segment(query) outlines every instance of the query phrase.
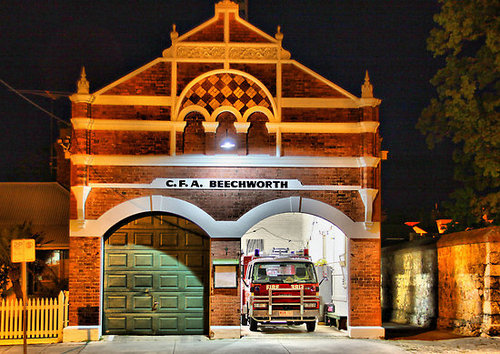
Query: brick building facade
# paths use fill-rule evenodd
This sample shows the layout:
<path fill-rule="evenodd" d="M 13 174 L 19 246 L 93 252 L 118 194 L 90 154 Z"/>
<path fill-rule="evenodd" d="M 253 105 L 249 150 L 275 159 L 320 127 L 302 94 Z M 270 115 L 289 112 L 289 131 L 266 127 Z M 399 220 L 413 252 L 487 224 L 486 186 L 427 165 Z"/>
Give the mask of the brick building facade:
<path fill-rule="evenodd" d="M 224 0 L 215 5 L 215 17 L 180 36 L 174 26 L 171 33 L 172 44 L 160 57 L 94 93 L 90 93 L 84 71 L 78 83 L 78 92 L 72 96 L 72 127 L 71 146 L 67 154 L 71 161 L 70 282 L 70 324 L 65 330 L 68 338 L 109 333 L 167 334 L 172 333 L 202 333 L 214 336 L 228 334 L 239 336 L 240 288 L 220 289 L 213 285 L 214 260 L 238 259 L 240 255 L 240 237 L 253 225 L 264 218 L 286 212 L 300 212 L 319 216 L 338 226 L 348 238 L 349 311 L 348 327 L 351 337 L 382 337 L 380 295 L 380 146 L 378 107 L 381 101 L 374 97 L 367 73 L 360 98 L 351 94 L 294 60 L 282 46 L 283 35 L 280 30 L 272 37 L 240 18 L 237 4 Z M 141 309 L 152 309 L 150 316 Z"/>

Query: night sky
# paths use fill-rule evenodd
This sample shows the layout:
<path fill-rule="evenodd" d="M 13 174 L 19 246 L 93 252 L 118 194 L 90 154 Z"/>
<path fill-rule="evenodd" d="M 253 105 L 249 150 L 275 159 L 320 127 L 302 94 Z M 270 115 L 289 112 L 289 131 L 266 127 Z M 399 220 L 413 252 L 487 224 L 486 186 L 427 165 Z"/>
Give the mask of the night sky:
<path fill-rule="evenodd" d="M 426 49 L 426 39 L 433 24 L 432 17 L 438 10 L 437 0 L 329 0 L 249 0 L 249 22 L 273 36 L 279 24 L 284 35 L 283 47 L 291 52 L 293 58 L 355 95 L 360 96 L 365 70 L 369 70 L 375 97 L 382 99 L 380 110 L 382 148 L 389 151 L 389 160 L 383 162 L 382 194 L 384 211 L 389 214 L 401 213 L 410 217 L 420 210 L 428 210 L 445 199 L 453 186 L 451 161 L 449 148 L 441 147 L 433 151 L 428 150 L 423 137 L 415 128 L 418 117 L 434 92 L 429 80 L 441 64 Z M 180 35 L 212 17 L 214 13 L 213 1 L 178 0 L 96 1 L 19 1 L 1 0 L 0 5 L 0 78 L 17 89 L 74 92 L 81 67 L 85 65 L 92 93 L 160 56 L 163 50 L 170 46 L 170 31 L 174 22 Z M 0 117 L 2 124 L 0 135 L 0 182 L 31 182 L 52 180 L 49 164 L 51 139 L 56 140 L 56 124 L 51 128 L 51 118 L 0 85 Z M 69 121 L 69 100 L 63 98 L 54 101 L 27 93 L 29 98 L 65 120 Z"/>

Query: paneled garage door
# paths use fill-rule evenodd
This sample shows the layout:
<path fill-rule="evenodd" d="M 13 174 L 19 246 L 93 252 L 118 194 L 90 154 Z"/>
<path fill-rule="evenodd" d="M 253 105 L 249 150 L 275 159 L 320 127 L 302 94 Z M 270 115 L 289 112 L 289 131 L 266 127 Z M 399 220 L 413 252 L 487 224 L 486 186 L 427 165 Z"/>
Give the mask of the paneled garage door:
<path fill-rule="evenodd" d="M 207 287 L 208 277 L 209 238 L 198 226 L 184 219 L 166 215 L 155 215 L 141 218 L 124 225 L 112 234 L 105 242 L 103 323 L 105 334 L 202 334 L 206 332 L 208 317 L 207 313 L 208 303 Z"/>

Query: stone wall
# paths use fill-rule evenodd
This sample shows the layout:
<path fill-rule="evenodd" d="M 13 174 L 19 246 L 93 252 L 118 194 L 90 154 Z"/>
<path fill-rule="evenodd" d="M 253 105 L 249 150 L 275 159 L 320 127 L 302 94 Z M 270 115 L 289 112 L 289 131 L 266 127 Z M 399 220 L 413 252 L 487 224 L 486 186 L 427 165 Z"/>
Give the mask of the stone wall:
<path fill-rule="evenodd" d="M 434 327 L 437 316 L 437 273 L 438 269 L 436 243 L 434 239 L 424 239 L 382 249 L 382 302 L 383 320 L 392 322 L 415 325 L 425 327 Z"/>
<path fill-rule="evenodd" d="M 383 321 L 387 321 L 443 329 L 450 329 L 459 334 L 472 336 L 483 335 L 500 335 L 500 226 L 445 235 L 437 242 L 431 239 L 414 241 L 396 246 L 382 248 L 382 301 Z"/>
<path fill-rule="evenodd" d="M 437 245 L 439 269 L 439 309 L 438 328 L 449 329 L 464 335 L 500 335 L 500 226 L 456 233 L 443 236 Z"/>

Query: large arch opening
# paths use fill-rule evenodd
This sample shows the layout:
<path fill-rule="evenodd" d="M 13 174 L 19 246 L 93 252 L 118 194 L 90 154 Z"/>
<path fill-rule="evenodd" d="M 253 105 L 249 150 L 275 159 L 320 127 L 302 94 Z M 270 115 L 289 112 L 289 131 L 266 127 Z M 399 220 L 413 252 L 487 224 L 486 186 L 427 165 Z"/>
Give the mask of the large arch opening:
<path fill-rule="evenodd" d="M 209 258 L 210 240 L 206 232 L 193 222 L 176 215 L 156 212 L 136 214 L 125 219 L 114 226 L 104 235 L 103 274 L 103 295 L 102 300 L 103 334 L 126 334 L 149 335 L 174 334 L 208 334 L 209 280 Z"/>
<path fill-rule="evenodd" d="M 324 319 L 325 312 L 333 313 L 342 318 L 342 327 L 345 328 L 345 321 L 348 315 L 348 293 L 347 260 L 346 252 L 348 239 L 342 230 L 329 221 L 317 216 L 300 212 L 287 212 L 270 216 L 261 220 L 254 225 L 242 236 L 241 245 L 243 255 L 253 255 L 258 248 L 260 255 L 278 256 L 282 254 L 303 254 L 305 248 L 314 263 L 318 277 L 321 283 L 319 291 L 320 299 L 320 321 Z"/>

